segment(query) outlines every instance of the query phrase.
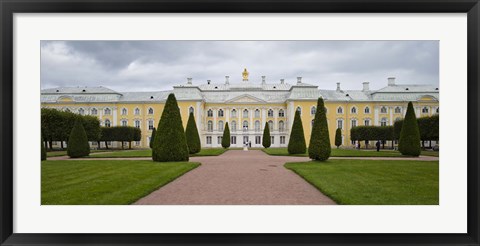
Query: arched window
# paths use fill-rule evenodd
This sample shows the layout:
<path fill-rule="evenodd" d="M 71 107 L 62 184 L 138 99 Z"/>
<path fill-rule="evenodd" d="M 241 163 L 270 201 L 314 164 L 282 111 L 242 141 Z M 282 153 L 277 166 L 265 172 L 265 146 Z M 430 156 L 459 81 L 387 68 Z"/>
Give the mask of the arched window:
<path fill-rule="evenodd" d="M 279 131 L 282 132 L 285 130 L 284 121 L 279 121 Z"/>
<path fill-rule="evenodd" d="M 154 112 L 153 108 L 149 108 L 148 111 L 149 116 L 150 115 L 154 114 Z"/>
<path fill-rule="evenodd" d="M 271 133 L 274 129 L 274 125 L 273 121 L 270 120 L 269 122 L 268 120 L 269 130 Z"/>
<path fill-rule="evenodd" d="M 192 107 L 189 108 L 189 113 L 194 113 L 194 108 Z"/>
<path fill-rule="evenodd" d="M 364 110 L 365 114 L 369 114 L 370 113 L 370 109 L 367 105 L 367 108 L 366 106 Z"/>
<path fill-rule="evenodd" d="M 387 126 L 387 118 L 382 118 L 380 124 L 382 126 Z"/>
<path fill-rule="evenodd" d="M 401 108 L 400 107 L 396 107 L 394 111 L 394 112 L 398 114 L 399 113 L 401 113 Z"/>
<path fill-rule="evenodd" d="M 425 106 L 422 110 L 422 113 L 428 113 L 429 111 L 430 110 L 426 107 Z"/>
<path fill-rule="evenodd" d="M 223 117 L 224 116 L 224 112 L 223 109 L 219 109 L 218 112 L 218 117 Z"/>
<path fill-rule="evenodd" d="M 85 113 L 84 109 L 82 108 L 81 107 L 78 111 L 80 115 L 84 115 Z"/>
<path fill-rule="evenodd" d="M 257 120 L 256 122 L 255 120 L 255 130 L 256 132 L 260 132 L 261 130 L 260 123 L 261 122 Z"/>
<path fill-rule="evenodd" d="M 302 107 L 297 107 L 297 110 L 301 116 L 301 110 L 302 112 L 301 108 Z"/>
<path fill-rule="evenodd" d="M 243 111 L 243 118 L 248 118 L 248 111 L 249 110 L 245 109 Z"/>
<path fill-rule="evenodd" d="M 91 111 L 92 116 L 93 115 L 97 115 L 97 113 L 98 113 L 96 108 L 93 108 Z"/>
<path fill-rule="evenodd" d="M 281 117 L 285 117 L 285 114 L 283 109 L 280 109 L 279 111 L 279 115 L 277 116 Z"/>
<path fill-rule="evenodd" d="M 107 109 L 104 109 L 104 114 L 106 115 L 110 115 L 111 114 L 111 110 L 109 108 L 105 108 Z"/>
<path fill-rule="evenodd" d="M 338 107 L 337 110 L 338 115 L 339 114 L 343 114 L 343 108 L 342 107 Z"/>
<path fill-rule="evenodd" d="M 342 129 L 343 127 L 343 121 L 344 120 L 340 119 L 338 120 L 337 121 L 337 128 Z"/>
<path fill-rule="evenodd" d="M 237 113 L 236 109 L 232 109 L 231 113 L 231 117 L 237 117 Z"/>
<path fill-rule="evenodd" d="M 351 122 L 351 126 L 352 128 L 357 126 L 357 120 L 356 119 L 352 119 Z"/>
<path fill-rule="evenodd" d="M 127 115 L 127 110 L 128 109 L 124 108 L 122 110 L 122 115 Z"/>
<path fill-rule="evenodd" d="M 274 117 L 274 111 L 271 109 L 269 109 L 268 112 L 268 117 Z"/>
<path fill-rule="evenodd" d="M 140 109 L 138 108 L 136 108 L 134 112 L 135 115 L 139 115 L 140 113 Z"/>
<path fill-rule="evenodd" d="M 224 128 L 224 124 L 223 121 L 220 120 L 218 123 L 218 131 L 223 132 Z"/>
<path fill-rule="evenodd" d="M 140 120 L 135 120 L 134 123 L 134 127 L 139 128 L 140 128 L 141 125 Z"/>
<path fill-rule="evenodd" d="M 260 111 L 261 110 L 257 109 L 255 111 L 255 116 L 253 117 L 258 118 L 260 117 Z"/>
<path fill-rule="evenodd" d="M 231 124 L 231 129 L 232 131 L 236 131 L 237 126 L 236 121 L 232 121 Z"/>
<path fill-rule="evenodd" d="M 356 114 L 357 112 L 357 108 L 356 107 L 352 107 L 351 110 L 351 111 L 352 114 Z"/>
<path fill-rule="evenodd" d="M 313 106 L 311 108 L 311 115 L 315 115 L 316 113 L 316 108 L 317 107 Z"/>
<path fill-rule="evenodd" d="M 365 119 L 364 122 L 365 127 L 366 126 L 370 126 L 370 119 Z"/>
<path fill-rule="evenodd" d="M 380 112 L 383 113 L 387 113 L 387 109 L 384 105 L 383 108 L 382 106 Z"/>
<path fill-rule="evenodd" d="M 124 126 L 128 126 L 128 121 L 124 119 L 125 120 L 121 120 L 121 125 Z"/>
<path fill-rule="evenodd" d="M 246 131 L 248 130 L 248 121 L 245 120 L 243 123 L 243 130 Z"/>
<path fill-rule="evenodd" d="M 211 109 L 210 108 L 207 112 L 207 117 L 213 117 L 213 110 Z"/>
<path fill-rule="evenodd" d="M 106 119 L 105 122 L 105 127 L 110 127 L 111 125 L 111 123 L 109 119 Z"/>
<path fill-rule="evenodd" d="M 213 130 L 213 122 L 212 121 L 208 121 L 207 126 L 207 130 L 208 132 L 212 132 Z"/>

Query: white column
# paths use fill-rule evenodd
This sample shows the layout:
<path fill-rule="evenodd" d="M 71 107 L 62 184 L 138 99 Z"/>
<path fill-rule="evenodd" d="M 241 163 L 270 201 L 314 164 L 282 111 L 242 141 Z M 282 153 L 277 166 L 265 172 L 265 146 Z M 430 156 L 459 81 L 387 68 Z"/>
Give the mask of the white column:
<path fill-rule="evenodd" d="M 255 108 L 250 108 L 249 111 L 249 119 L 250 121 L 249 126 L 248 130 L 249 128 L 249 133 L 250 131 L 250 130 L 254 129 L 253 119 L 254 115 Z"/>
<path fill-rule="evenodd" d="M 267 110 L 265 107 L 262 107 L 261 116 L 261 121 L 262 119 L 261 124 L 261 128 L 263 128 L 265 126 Z"/>
<path fill-rule="evenodd" d="M 288 129 L 291 129 L 293 124 L 294 116 L 295 118 L 295 112 L 294 105 L 293 101 L 290 101 L 287 105 L 287 115 Z"/>
<path fill-rule="evenodd" d="M 229 123 L 229 127 L 231 128 L 230 123 L 229 120 L 230 122 L 230 108 L 228 107 L 226 108 L 225 109 L 225 113 L 224 111 L 225 115 L 225 119 L 227 123 L 228 122 Z"/>
<path fill-rule="evenodd" d="M 201 102 L 196 102 L 196 112 L 194 116 L 195 116 L 195 120 L 197 125 L 197 130 L 198 128 L 201 132 L 203 128 L 201 126 L 203 121 L 202 119 L 202 115 Z M 199 134 L 201 139 L 202 139 L 202 136 L 200 132 Z"/>
<path fill-rule="evenodd" d="M 213 119 L 214 117 L 213 124 L 213 130 L 214 132 L 217 131 L 218 127 L 217 129 L 217 109 L 212 109 L 213 111 Z M 214 140 L 215 139 L 212 139 L 212 144 Z"/>
<path fill-rule="evenodd" d="M 238 115 L 237 130 L 238 128 L 240 132 L 243 131 L 243 120 L 242 122 L 243 116 L 243 108 L 237 108 L 237 117 Z M 238 142 L 238 139 L 237 140 Z"/>
<path fill-rule="evenodd" d="M 117 107 L 112 107 L 113 119 L 113 126 L 117 126 Z"/>
<path fill-rule="evenodd" d="M 394 107 L 389 107 L 390 115 L 390 124 L 388 125 L 393 125 L 393 113 Z"/>
<path fill-rule="evenodd" d="M 99 118 L 101 122 L 101 126 L 105 126 L 104 125 L 102 121 L 103 112 L 103 108 L 97 108 L 97 113 Z"/>
<path fill-rule="evenodd" d="M 379 125 L 379 106 L 375 106 L 374 109 L 374 121 L 373 125 L 375 126 Z"/>

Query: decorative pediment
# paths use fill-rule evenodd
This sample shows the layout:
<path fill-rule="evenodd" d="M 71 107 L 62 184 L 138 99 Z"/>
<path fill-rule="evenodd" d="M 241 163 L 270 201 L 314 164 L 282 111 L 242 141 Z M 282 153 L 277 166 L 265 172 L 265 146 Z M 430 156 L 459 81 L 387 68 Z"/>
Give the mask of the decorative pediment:
<path fill-rule="evenodd" d="M 417 100 L 420 101 L 437 101 L 439 100 L 435 97 L 431 95 L 421 95 L 423 96 L 419 96 Z"/>
<path fill-rule="evenodd" d="M 74 100 L 72 97 L 68 96 L 62 96 L 58 98 L 57 101 L 58 102 L 73 102 Z"/>
<path fill-rule="evenodd" d="M 243 94 L 245 95 L 238 96 L 227 101 L 225 102 L 228 103 L 265 103 L 267 102 L 263 100 L 253 96 L 247 94 Z"/>

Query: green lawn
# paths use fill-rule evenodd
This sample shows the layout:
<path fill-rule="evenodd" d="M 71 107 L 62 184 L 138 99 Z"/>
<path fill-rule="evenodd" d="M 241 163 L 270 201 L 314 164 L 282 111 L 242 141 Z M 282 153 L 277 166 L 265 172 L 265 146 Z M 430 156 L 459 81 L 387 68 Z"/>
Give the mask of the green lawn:
<path fill-rule="evenodd" d="M 132 150 L 118 151 L 107 153 L 105 153 L 90 155 L 89 158 L 114 158 L 135 157 L 151 157 L 152 155 L 151 149 L 144 149 L 140 150 Z M 205 148 L 207 149 L 202 149 L 199 153 L 191 155 L 192 156 L 217 156 L 224 153 L 226 150 L 222 148 Z"/>
<path fill-rule="evenodd" d="M 43 161 L 41 164 L 41 176 L 42 180 L 41 185 L 41 205 L 121 205 L 130 204 L 145 196 L 187 172 L 199 166 L 199 163 L 185 162 L 172 162 L 160 163 L 149 161 L 134 161 L 124 160 L 112 161 L 106 160 L 98 161 L 94 160 L 86 161 Z"/>
<path fill-rule="evenodd" d="M 332 148 L 331 156 L 334 157 L 404 157 L 398 151 L 386 150 L 382 150 L 382 149 L 378 152 L 374 150 L 368 150 L 346 149 L 340 149 Z M 288 152 L 287 148 L 270 148 L 266 149 L 261 149 L 266 153 L 270 155 L 286 156 L 290 155 Z M 308 152 L 304 154 L 292 155 L 295 156 L 308 156 Z"/>
<path fill-rule="evenodd" d="M 428 156 L 432 156 L 439 157 L 439 151 L 421 151 L 421 155 Z"/>
<path fill-rule="evenodd" d="M 339 204 L 356 205 L 435 205 L 439 204 L 439 168 L 438 161 L 421 161 L 391 160 L 387 161 L 373 160 L 331 160 L 324 162 L 309 162 L 289 163 L 285 164 L 285 167 L 292 170 Z"/>
<path fill-rule="evenodd" d="M 56 151 L 51 151 L 47 152 L 47 157 L 65 156 L 67 155 L 67 151 L 65 150 L 54 150 Z M 100 152 L 104 152 L 109 150 L 90 150 L 91 153 Z"/>

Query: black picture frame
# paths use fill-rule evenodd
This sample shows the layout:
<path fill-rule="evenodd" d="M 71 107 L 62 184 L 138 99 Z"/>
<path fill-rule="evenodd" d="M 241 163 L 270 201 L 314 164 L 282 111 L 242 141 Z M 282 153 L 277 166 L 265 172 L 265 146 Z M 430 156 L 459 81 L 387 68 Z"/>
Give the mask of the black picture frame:
<path fill-rule="evenodd" d="M 0 85 L 1 97 L 1 106 L 0 137 L 1 141 L 0 156 L 0 219 L 0 245 L 117 245 L 150 245 L 154 244 L 163 245 L 219 245 L 228 244 L 277 245 L 321 244 L 325 245 L 378 244 L 394 244 L 403 245 L 410 244 L 449 245 L 480 245 L 479 236 L 479 145 L 479 81 L 479 23 L 480 9 L 479 0 L 328 0 L 204 0 L 146 0 L 142 1 L 128 0 L 113 1 L 107 0 L 18 0 L 0 0 L 1 22 L 1 34 L 0 72 L 2 79 Z M 15 141 L 13 135 L 13 13 L 44 13 L 54 13 L 218 13 L 369 13 L 468 13 L 468 143 L 463 143 L 468 149 L 468 232 L 464 234 L 25 234 L 13 233 L 13 148 L 11 143 Z"/>

